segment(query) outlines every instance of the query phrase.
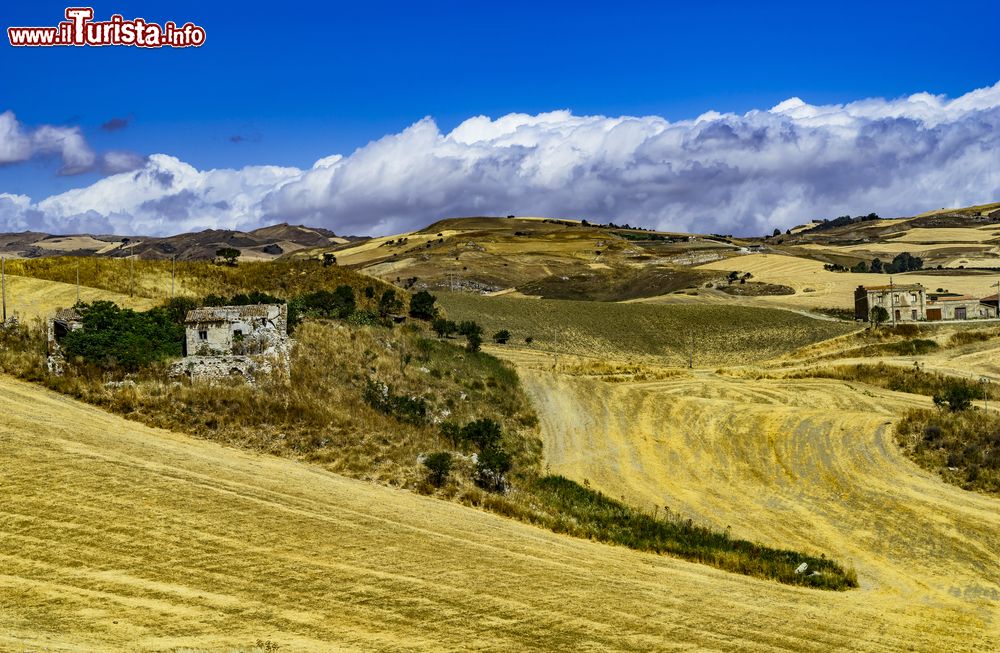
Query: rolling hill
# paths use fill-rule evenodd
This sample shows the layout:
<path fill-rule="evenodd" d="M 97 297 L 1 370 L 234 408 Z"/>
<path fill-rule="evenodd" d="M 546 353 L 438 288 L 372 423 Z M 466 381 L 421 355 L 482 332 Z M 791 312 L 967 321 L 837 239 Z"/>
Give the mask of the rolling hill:
<path fill-rule="evenodd" d="M 32 232 L 0 234 L 0 254 L 12 258 L 32 258 L 64 255 L 110 257 L 136 256 L 147 259 L 208 260 L 214 258 L 218 249 L 228 247 L 240 249 L 244 260 L 270 260 L 307 248 L 330 248 L 350 241 L 324 229 L 284 224 L 279 224 L 250 231 L 212 230 L 161 237 L 98 235 L 54 235 Z"/>

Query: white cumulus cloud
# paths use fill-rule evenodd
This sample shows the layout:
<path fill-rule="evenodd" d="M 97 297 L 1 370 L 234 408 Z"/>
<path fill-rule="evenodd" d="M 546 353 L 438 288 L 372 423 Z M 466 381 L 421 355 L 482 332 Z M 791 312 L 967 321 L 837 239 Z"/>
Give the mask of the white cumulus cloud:
<path fill-rule="evenodd" d="M 308 169 L 267 166 L 203 171 L 163 154 L 122 164 L 124 169 L 89 186 L 37 201 L 0 194 L 0 229 L 39 228 L 54 231 L 91 229 L 153 235 L 202 228 L 251 228 L 279 221 L 302 222 L 346 233 L 380 234 L 408 230 L 445 216 L 514 214 L 571 217 L 689 231 L 758 234 L 815 218 L 874 212 L 884 216 L 906 215 L 932 208 L 1000 200 L 1000 82 L 953 99 L 923 92 L 897 99 L 871 98 L 845 104 L 815 106 L 795 97 L 768 109 L 738 114 L 709 111 L 691 120 L 671 122 L 659 116 L 577 116 L 568 111 L 470 118 L 446 134 L 429 117 L 345 155 L 325 156 Z M 0 162 L 24 159 L 36 134 L 24 135 L 9 112 L 0 116 Z M 60 151 L 68 167 L 72 165 L 74 146 Z"/>
<path fill-rule="evenodd" d="M 145 164 L 145 158 L 129 152 L 113 151 L 98 155 L 88 144 L 79 127 L 44 125 L 31 129 L 20 123 L 13 112 L 8 110 L 0 114 L 0 165 L 18 163 L 38 157 L 51 156 L 59 158 L 63 165 L 58 172 L 63 175 L 74 175 L 97 170 L 111 174 L 135 169 Z"/>

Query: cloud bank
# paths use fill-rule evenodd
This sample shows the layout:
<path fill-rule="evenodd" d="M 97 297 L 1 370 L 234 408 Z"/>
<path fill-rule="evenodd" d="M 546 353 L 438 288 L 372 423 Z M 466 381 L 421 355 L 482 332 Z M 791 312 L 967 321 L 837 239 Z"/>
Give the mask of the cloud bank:
<path fill-rule="evenodd" d="M 793 97 L 771 108 L 742 114 L 708 112 L 694 119 L 672 122 L 657 116 L 635 117 L 576 116 L 567 111 L 471 118 L 444 134 L 430 117 L 347 154 L 324 157 L 308 169 L 266 166 L 201 171 L 167 154 L 150 155 L 139 168 L 106 176 L 92 185 L 36 201 L 27 197 L 0 193 L 0 229 L 163 234 L 206 228 L 252 228 L 280 221 L 301 222 L 353 234 L 381 234 L 408 230 L 446 216 L 519 214 L 582 218 L 685 231 L 760 234 L 816 218 L 876 212 L 884 216 L 908 215 L 928 209 L 1000 200 L 1000 83 L 953 99 L 923 92 L 899 99 L 872 98 L 846 104 L 815 106 Z M 0 115 L 0 163 L 26 159 L 36 150 L 60 153 L 66 166 L 86 165 L 86 146 L 71 129 L 60 137 L 40 130 L 20 134 L 10 112 Z"/>

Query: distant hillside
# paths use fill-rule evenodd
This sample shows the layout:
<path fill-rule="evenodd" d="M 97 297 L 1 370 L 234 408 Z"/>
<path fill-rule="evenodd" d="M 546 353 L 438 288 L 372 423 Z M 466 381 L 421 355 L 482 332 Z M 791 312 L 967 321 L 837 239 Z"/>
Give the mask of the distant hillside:
<path fill-rule="evenodd" d="M 160 237 L 101 235 L 56 235 L 34 232 L 0 234 L 0 253 L 11 258 L 34 258 L 65 255 L 80 256 L 121 257 L 136 255 L 145 259 L 205 260 L 214 258 L 217 250 L 224 247 L 232 247 L 241 250 L 241 258 L 245 260 L 270 260 L 307 248 L 329 248 L 347 243 L 358 238 L 343 238 L 326 229 L 284 224 L 278 224 L 251 231 L 211 230 Z"/>
<path fill-rule="evenodd" d="M 593 299 L 611 301 L 653 296 L 698 287 L 716 276 L 693 273 L 685 267 L 692 263 L 716 260 L 740 248 L 730 237 L 653 231 L 618 225 L 593 224 L 587 221 L 525 217 L 496 218 L 469 217 L 444 219 L 418 231 L 341 245 L 335 252 L 339 265 L 350 267 L 410 289 L 455 290 L 490 292 L 517 290 L 525 294 L 554 298 Z M 311 249 L 294 253 L 294 257 L 319 257 L 324 250 Z"/>

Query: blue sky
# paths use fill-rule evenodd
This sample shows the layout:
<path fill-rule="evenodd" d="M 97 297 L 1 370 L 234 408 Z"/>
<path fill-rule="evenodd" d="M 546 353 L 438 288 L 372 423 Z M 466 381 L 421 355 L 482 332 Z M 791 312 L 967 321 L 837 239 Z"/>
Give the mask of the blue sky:
<path fill-rule="evenodd" d="M 93 151 L 126 150 L 143 156 L 165 152 L 200 170 L 267 164 L 308 168 L 318 159 L 335 153 L 347 155 L 370 141 L 399 132 L 428 115 L 444 134 L 470 117 L 569 110 L 576 116 L 659 116 L 669 121 L 690 119 L 710 110 L 740 114 L 797 96 L 813 105 L 839 104 L 870 97 L 895 98 L 922 91 L 954 97 L 998 82 L 1000 2 L 779 3 L 775 2 L 616 3 L 462 2 L 269 3 L 143 2 L 93 3 L 98 20 L 116 13 L 160 23 L 193 21 L 207 29 L 206 45 L 186 50 L 124 48 L 0 48 L 0 112 L 11 110 L 26 130 L 45 124 L 78 126 Z M 51 157 L 38 157 L 0 167 L 0 191 L 40 198 L 96 182 L 100 174 L 58 175 L 61 163 Z M 35 1 L 2 9 L 3 25 L 55 25 L 66 5 Z M 110 132 L 100 126 L 113 118 L 127 119 L 126 127 Z"/>

